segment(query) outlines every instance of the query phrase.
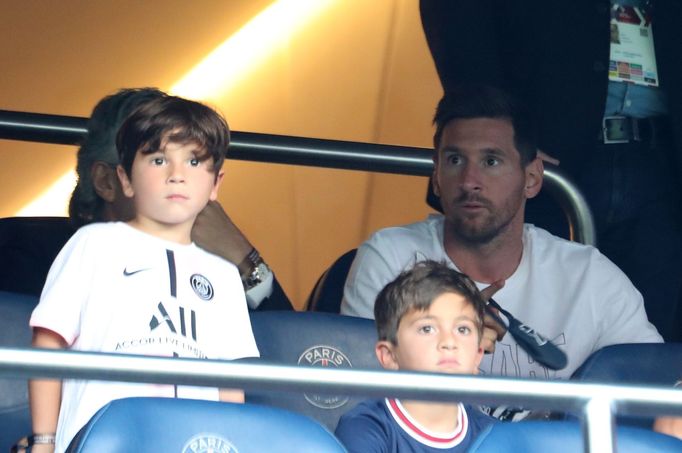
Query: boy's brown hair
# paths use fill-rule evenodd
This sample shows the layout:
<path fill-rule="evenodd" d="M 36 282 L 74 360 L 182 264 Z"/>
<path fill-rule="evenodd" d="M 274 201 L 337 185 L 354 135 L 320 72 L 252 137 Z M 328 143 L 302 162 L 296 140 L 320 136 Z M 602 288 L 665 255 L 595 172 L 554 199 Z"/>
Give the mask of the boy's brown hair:
<path fill-rule="evenodd" d="M 397 345 L 397 332 L 401 319 L 408 311 L 413 310 L 423 311 L 428 309 L 436 298 L 445 293 L 454 293 L 463 296 L 473 307 L 476 314 L 476 326 L 478 330 L 479 340 L 483 329 L 485 302 L 472 280 L 467 276 L 449 267 L 444 263 L 431 260 L 416 262 L 413 268 L 402 272 L 397 278 L 385 286 L 378 295 L 374 307 L 374 312 L 379 341 L 387 341 Z"/>
<path fill-rule="evenodd" d="M 165 141 L 182 144 L 193 143 L 203 149 L 204 153 L 196 158 L 203 160 L 212 159 L 213 169 L 217 177 L 226 155 L 230 139 L 228 126 L 224 118 L 213 109 L 201 103 L 173 96 L 165 96 L 145 102 L 133 112 L 122 125 L 118 133 L 116 142 L 121 164 L 126 173 L 130 178 L 133 162 L 137 153 L 150 154 L 160 150 Z"/>

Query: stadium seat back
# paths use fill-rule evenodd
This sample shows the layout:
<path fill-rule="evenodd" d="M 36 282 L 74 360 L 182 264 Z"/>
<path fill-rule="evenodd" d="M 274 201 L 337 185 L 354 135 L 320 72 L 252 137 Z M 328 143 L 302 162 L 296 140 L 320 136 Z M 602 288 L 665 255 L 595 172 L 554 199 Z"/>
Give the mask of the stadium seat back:
<path fill-rule="evenodd" d="M 27 383 L 26 379 L 9 379 L 0 377 L 0 452 L 7 451 L 18 440 L 31 432 L 30 411 L 29 413 Z M 31 331 L 28 324 L 31 312 L 39 300 L 36 296 L 0 291 L 0 347 L 21 348 L 31 347 Z"/>
<path fill-rule="evenodd" d="M 572 375 L 572 379 L 578 380 L 604 383 L 635 384 L 673 386 L 675 382 L 682 378 L 682 343 L 634 343 L 608 346 L 593 353 Z"/>
<path fill-rule="evenodd" d="M 97 412 L 73 440 L 67 451 L 74 453 L 127 453 L 133 451 L 173 452 L 184 453 L 211 452 L 280 452 L 301 451 L 326 453 L 345 451 L 337 439 L 321 425 L 306 417 L 280 409 L 250 404 L 236 404 L 211 401 L 165 398 L 127 398 L 112 401 Z"/>
<path fill-rule="evenodd" d="M 607 346 L 593 353 L 572 375 L 572 380 L 609 384 L 638 385 L 652 385 L 668 387 L 672 388 L 676 382 L 682 378 L 682 343 L 632 343 Z M 619 416 L 618 421 L 623 424 L 648 428 L 652 426 L 653 418 L 626 416 Z"/>
<path fill-rule="evenodd" d="M 309 297 L 306 304 L 306 310 L 311 311 L 333 313 L 339 313 L 343 296 L 345 282 L 349 271 L 358 249 L 352 249 L 341 256 L 320 276 Z"/>
<path fill-rule="evenodd" d="M 373 320 L 344 316 L 336 314 L 311 312 L 252 312 L 251 316 L 252 326 L 261 356 L 261 360 L 268 363 L 293 366 L 350 368 L 357 369 L 380 369 L 374 350 L 377 336 Z M 286 392 L 247 392 L 247 401 L 275 406 L 298 412 L 316 419 L 331 430 L 335 429 L 339 417 L 364 398 L 355 398 L 342 395 L 326 395 L 309 392 L 302 394 Z"/>
<path fill-rule="evenodd" d="M 515 453 L 519 452 L 530 453 L 560 452 L 565 453 L 584 453 L 582 429 L 578 422 L 553 421 L 522 421 L 513 423 L 498 423 L 493 425 L 479 436 L 469 451 L 473 453 Z M 675 438 L 645 429 L 630 427 L 618 427 L 616 437 L 617 452 L 622 453 L 654 453 L 677 452 L 682 451 L 682 441 Z"/>
<path fill-rule="evenodd" d="M 0 290 L 16 292 L 39 296 L 51 265 L 60 250 L 72 235 L 74 230 L 67 217 L 9 217 L 0 219 L 0 275 Z"/>

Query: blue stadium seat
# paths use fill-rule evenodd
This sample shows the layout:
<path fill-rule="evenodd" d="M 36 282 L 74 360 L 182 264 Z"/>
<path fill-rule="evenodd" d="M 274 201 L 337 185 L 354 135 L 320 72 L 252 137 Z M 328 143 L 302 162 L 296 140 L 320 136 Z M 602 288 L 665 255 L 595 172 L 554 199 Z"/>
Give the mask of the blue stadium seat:
<path fill-rule="evenodd" d="M 580 453 L 584 451 L 581 427 L 578 422 L 552 421 L 522 421 L 512 423 L 508 422 L 495 424 L 481 434 L 469 451 L 471 453 L 544 453 L 549 452 Z M 644 429 L 631 427 L 618 427 L 617 432 L 617 452 L 622 453 L 651 453 L 682 452 L 682 441 L 676 438 Z"/>
<path fill-rule="evenodd" d="M 574 373 L 571 379 L 586 381 L 605 383 L 662 385 L 672 387 L 682 376 L 682 343 L 636 343 L 607 346 L 593 353 Z"/>
<path fill-rule="evenodd" d="M 682 376 L 682 343 L 635 343 L 608 346 L 593 353 L 574 373 L 570 379 L 574 380 L 610 384 L 639 385 L 654 385 L 672 387 Z M 628 416 L 619 416 L 618 423 L 649 428 L 653 425 L 653 418 Z"/>
<path fill-rule="evenodd" d="M 10 379 L 0 378 L 0 452 L 8 451 L 11 446 L 22 437 L 31 433 L 30 413 L 28 403 L 27 381 L 23 379 Z M 0 291 L 0 347 L 31 347 L 31 331 L 28 324 L 31 312 L 38 302 L 39 297 Z"/>
<path fill-rule="evenodd" d="M 289 452 L 293 451 L 310 452 L 345 452 L 337 439 L 321 425 L 306 417 L 279 409 L 250 404 L 238 404 L 209 401 L 166 398 L 126 398 L 112 401 L 97 412 L 71 443 L 68 452 L 89 453 L 127 453 L 135 451 L 173 452 L 184 453 L 207 452 Z"/>
<path fill-rule="evenodd" d="M 296 366 L 333 367 L 361 369 L 381 369 L 374 351 L 377 335 L 373 320 L 344 316 L 336 314 L 311 312 L 252 312 L 251 319 L 253 330 L 262 360 L 269 363 Z M 283 392 L 247 392 L 246 401 L 280 407 L 307 415 L 321 422 L 331 430 L 335 429 L 339 417 L 364 398 L 353 398 L 340 395 L 299 394 Z"/>

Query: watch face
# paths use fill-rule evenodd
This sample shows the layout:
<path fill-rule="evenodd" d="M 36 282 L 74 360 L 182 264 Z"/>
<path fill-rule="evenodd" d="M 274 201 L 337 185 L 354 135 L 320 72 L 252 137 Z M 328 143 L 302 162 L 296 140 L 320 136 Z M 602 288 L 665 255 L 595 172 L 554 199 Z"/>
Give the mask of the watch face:
<path fill-rule="evenodd" d="M 268 266 L 264 261 L 260 260 L 253 269 L 251 273 L 248 278 L 244 282 L 245 288 L 247 291 L 252 288 L 258 285 L 265 280 L 271 271 Z"/>
<path fill-rule="evenodd" d="M 264 278 L 269 274 L 270 270 L 266 263 L 262 261 L 256 266 L 256 267 L 254 271 L 254 278 L 258 280 L 258 284 L 259 283 L 264 280 Z"/>

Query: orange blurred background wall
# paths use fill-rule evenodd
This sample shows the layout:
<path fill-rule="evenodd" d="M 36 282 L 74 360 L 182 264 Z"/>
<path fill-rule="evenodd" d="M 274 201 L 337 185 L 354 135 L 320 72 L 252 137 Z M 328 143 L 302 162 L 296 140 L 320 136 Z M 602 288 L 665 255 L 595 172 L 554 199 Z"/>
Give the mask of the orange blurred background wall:
<path fill-rule="evenodd" d="M 0 109 L 80 116 L 87 116 L 98 99 L 122 87 L 154 86 L 185 96 L 199 98 L 220 109 L 233 130 L 365 142 L 430 147 L 432 131 L 431 118 L 441 90 L 421 27 L 416 0 L 233 0 L 229 1 L 121 0 L 107 2 L 27 0 L 6 3 L 0 16 L 0 62 Z M 379 227 L 421 220 L 429 211 L 424 201 L 426 178 L 228 160 L 220 199 L 235 222 L 264 255 L 297 308 L 301 308 L 319 275 L 335 258 L 361 242 Z M 0 216 L 13 216 L 49 190 L 56 200 L 31 215 L 65 215 L 69 192 L 48 189 L 75 165 L 75 147 L 0 140 L 0 175 L 4 194 Z M 199 83 L 205 93 L 181 85 L 215 49 L 240 44 L 204 69 L 215 81 Z"/>

